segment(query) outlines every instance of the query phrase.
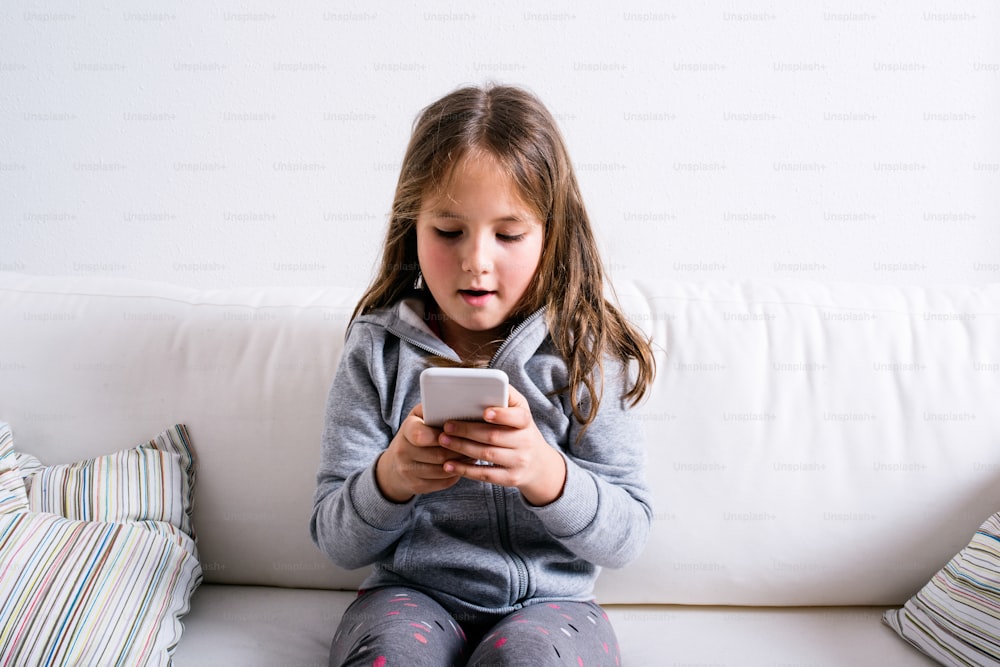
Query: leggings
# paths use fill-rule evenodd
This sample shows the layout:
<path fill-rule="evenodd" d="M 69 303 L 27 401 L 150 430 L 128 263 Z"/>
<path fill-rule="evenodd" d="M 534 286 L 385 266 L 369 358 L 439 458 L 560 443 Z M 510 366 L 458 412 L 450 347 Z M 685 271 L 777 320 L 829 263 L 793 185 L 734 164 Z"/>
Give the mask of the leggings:
<path fill-rule="evenodd" d="M 361 592 L 344 614 L 332 643 L 330 657 L 330 667 L 536 667 L 569 665 L 573 667 L 619 667 L 620 661 L 617 640 L 606 614 L 596 603 L 571 601 L 531 604 L 505 616 L 495 617 L 485 615 L 460 623 L 434 599 L 420 592 L 404 587 L 385 587 Z"/>

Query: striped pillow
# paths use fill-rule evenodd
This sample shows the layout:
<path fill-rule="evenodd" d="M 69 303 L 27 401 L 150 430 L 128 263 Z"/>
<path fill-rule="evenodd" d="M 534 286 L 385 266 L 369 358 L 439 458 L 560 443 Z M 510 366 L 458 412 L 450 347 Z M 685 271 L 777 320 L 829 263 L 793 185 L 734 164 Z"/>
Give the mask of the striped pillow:
<path fill-rule="evenodd" d="M 5 422 L 0 422 L 0 472 L 9 471 L 18 467 L 17 455 L 13 445 L 12 433 L 9 425 Z"/>
<path fill-rule="evenodd" d="M 0 515 L 10 512 L 27 510 L 28 504 L 24 485 L 19 471 L 16 464 L 16 455 L 14 451 L 11 431 L 8 424 L 0 422 Z"/>
<path fill-rule="evenodd" d="M 131 449 L 92 459 L 69 464 L 47 466 L 26 478 L 30 508 L 34 511 L 55 513 L 66 518 L 88 521 L 162 521 L 172 524 L 194 537 L 191 521 L 192 497 L 194 482 L 193 456 L 187 431 L 183 425 L 175 425 L 150 440 Z"/>
<path fill-rule="evenodd" d="M 0 664 L 97 665 L 167 664 L 183 630 L 179 619 L 189 610 L 189 599 L 202 579 L 194 538 L 182 527 L 170 521 L 150 519 L 103 521 L 83 521 L 32 510 L 21 473 L 15 466 L 9 429 L 0 423 L 0 620 Z M 165 457 L 118 457 L 123 461 L 142 461 L 153 467 L 162 464 L 162 476 L 128 474 L 128 468 L 119 469 L 114 479 L 130 487 L 145 486 L 141 494 L 122 493 L 120 503 L 104 503 L 96 513 L 176 517 L 176 512 L 165 508 L 190 506 L 191 480 L 179 483 L 185 476 L 184 454 Z M 86 481 L 114 494 L 108 483 L 106 466 L 81 464 L 60 467 L 68 487 Z M 86 490 L 73 493 L 76 503 L 61 503 L 76 513 L 95 513 L 95 507 L 86 507 L 97 491 Z M 189 458 L 191 452 L 183 425 L 167 431 L 182 442 Z M 190 528 L 189 512 L 182 512 L 185 518 L 178 521 Z M 40 495 L 40 502 L 52 501 L 50 492 Z M 134 501 L 137 497 L 145 499 L 137 506 Z"/>
<path fill-rule="evenodd" d="M 44 513 L 18 512 L 0 516 L 0 637 L 0 662 L 7 664 L 42 665 L 169 664 L 171 653 L 181 637 L 182 627 L 178 618 L 189 610 L 189 598 L 200 581 L 201 571 L 197 559 L 186 549 L 143 524 L 76 521 Z M 178 532 L 176 538 L 191 541 L 186 535 Z"/>
<path fill-rule="evenodd" d="M 900 609 L 887 610 L 883 616 L 884 622 L 909 642 L 926 654 L 944 665 L 1000 665 L 1000 512 L 985 521 L 967 545 Z"/>
<path fill-rule="evenodd" d="M 6 470 L 0 470 L 0 515 L 20 511 L 27 511 L 28 503 L 25 491 L 23 481 L 17 469 L 10 469 Z"/>

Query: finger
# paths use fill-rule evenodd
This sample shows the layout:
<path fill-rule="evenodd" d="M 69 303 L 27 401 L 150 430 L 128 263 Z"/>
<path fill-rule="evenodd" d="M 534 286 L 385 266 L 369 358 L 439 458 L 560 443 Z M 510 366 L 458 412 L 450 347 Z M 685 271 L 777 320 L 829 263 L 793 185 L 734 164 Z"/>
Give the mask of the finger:
<path fill-rule="evenodd" d="M 457 457 L 438 461 L 429 461 L 411 460 L 404 464 L 400 465 L 402 471 L 416 479 L 425 480 L 440 480 L 455 476 L 455 472 L 445 470 L 445 462 L 455 461 L 461 463 L 470 463 L 474 461 L 463 456 L 455 456 Z"/>
<path fill-rule="evenodd" d="M 426 425 L 419 416 L 414 415 L 405 419 L 404 426 L 404 433 L 407 440 L 414 445 L 420 447 L 425 447 L 437 445 L 437 440 L 440 430 Z"/>
<path fill-rule="evenodd" d="M 445 471 L 449 472 L 468 479 L 505 486 L 511 485 L 509 471 L 501 466 L 478 464 L 474 462 L 468 463 L 450 462 L 445 465 Z"/>
<path fill-rule="evenodd" d="M 483 421 L 477 421 L 455 420 L 446 422 L 441 429 L 450 434 L 473 440 L 478 440 L 492 444 L 499 444 L 494 441 L 496 434 L 487 427 L 483 427 L 483 423 L 520 428 L 524 428 L 532 423 L 532 419 L 529 406 L 526 398 L 512 386 L 508 386 L 508 408 L 490 407 L 483 410 Z"/>
<path fill-rule="evenodd" d="M 508 406 L 512 406 L 518 404 L 527 404 L 526 398 L 512 385 L 508 385 Z"/>
<path fill-rule="evenodd" d="M 438 442 L 444 447 L 457 451 L 462 451 L 472 456 L 474 454 L 467 448 L 474 445 L 507 446 L 505 442 L 507 430 L 500 425 L 477 422 L 456 421 L 445 423 L 443 431 L 438 438 Z"/>
<path fill-rule="evenodd" d="M 440 466 L 450 460 L 455 460 L 467 458 L 463 453 L 439 446 L 422 448 L 414 449 L 410 458 L 415 462 L 430 465 L 435 465 Z"/>
<path fill-rule="evenodd" d="M 451 443 L 447 446 L 454 451 L 463 454 L 462 460 L 448 461 L 444 462 L 443 466 L 445 470 L 453 469 L 455 463 L 465 463 L 474 464 L 478 462 L 497 467 L 506 468 L 517 463 L 521 458 L 515 449 L 502 446 L 496 446 L 463 439 L 449 439 Z"/>
<path fill-rule="evenodd" d="M 484 420 L 489 423 L 516 428 L 523 428 L 529 425 L 532 420 L 529 403 L 526 398 L 512 386 L 508 387 L 509 394 L 508 405 L 505 409 L 500 407 L 485 409 L 484 414 Z"/>
<path fill-rule="evenodd" d="M 441 429 L 428 426 L 423 422 L 423 411 L 422 404 L 418 403 L 411 410 L 404 422 L 405 434 L 408 440 L 413 444 L 417 446 L 430 446 L 436 444 L 437 437 Z"/>
<path fill-rule="evenodd" d="M 454 471 L 446 471 L 441 465 L 424 465 L 419 469 L 414 471 L 416 478 L 426 481 L 436 481 L 443 480 L 458 476 Z"/>

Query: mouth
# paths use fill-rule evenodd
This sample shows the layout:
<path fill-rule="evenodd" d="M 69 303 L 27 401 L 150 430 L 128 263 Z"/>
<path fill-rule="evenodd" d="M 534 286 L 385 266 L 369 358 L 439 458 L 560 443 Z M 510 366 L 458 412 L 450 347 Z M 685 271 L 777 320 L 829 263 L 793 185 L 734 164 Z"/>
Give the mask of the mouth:
<path fill-rule="evenodd" d="M 485 305 L 495 293 L 494 291 L 484 290 L 459 290 L 459 293 L 463 300 L 470 305 L 477 306 Z"/>

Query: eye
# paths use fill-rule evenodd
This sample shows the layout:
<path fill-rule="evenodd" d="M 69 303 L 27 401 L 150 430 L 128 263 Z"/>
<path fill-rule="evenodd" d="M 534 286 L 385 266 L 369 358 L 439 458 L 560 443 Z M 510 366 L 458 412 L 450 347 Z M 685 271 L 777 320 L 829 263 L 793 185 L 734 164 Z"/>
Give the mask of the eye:
<path fill-rule="evenodd" d="M 435 228 L 436 235 L 442 238 L 447 239 L 453 239 L 458 238 L 461 234 L 461 230 L 444 230 L 437 228 Z"/>
<path fill-rule="evenodd" d="M 512 243 L 520 241 L 525 237 L 524 233 L 510 235 L 508 234 L 497 234 L 497 238 L 502 242 L 507 243 Z"/>

